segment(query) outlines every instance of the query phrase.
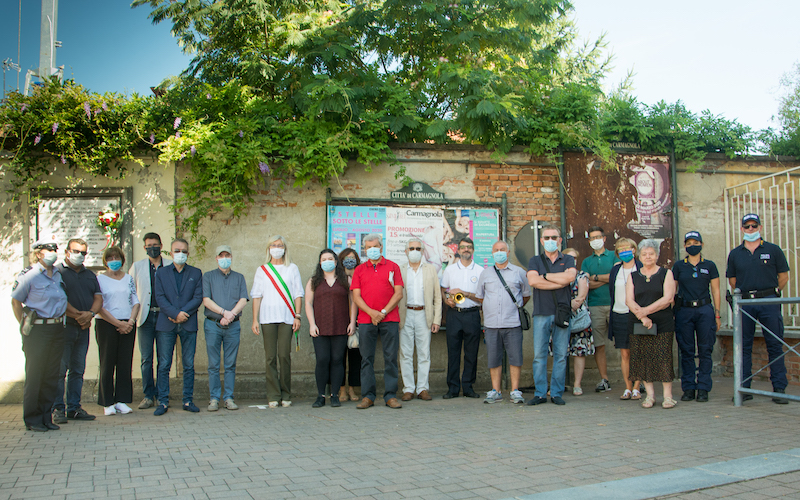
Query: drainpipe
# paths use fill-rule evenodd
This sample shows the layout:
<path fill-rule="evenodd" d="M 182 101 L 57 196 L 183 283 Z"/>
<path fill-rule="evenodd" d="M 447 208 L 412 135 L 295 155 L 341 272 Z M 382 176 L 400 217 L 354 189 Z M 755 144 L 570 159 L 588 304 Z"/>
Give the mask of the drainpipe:
<path fill-rule="evenodd" d="M 563 245 L 567 245 L 568 238 L 567 233 L 566 213 L 565 202 L 566 193 L 565 192 L 565 180 L 563 156 L 563 151 L 561 147 L 558 147 L 557 165 L 559 180 L 559 195 L 561 230 Z"/>
<path fill-rule="evenodd" d="M 674 258 L 674 262 L 677 262 L 680 258 L 679 242 L 681 240 L 678 217 L 678 202 L 677 197 L 678 193 L 677 186 L 677 173 L 674 146 L 672 145 L 670 153 L 671 188 L 672 206 L 673 242 Z"/>
<path fill-rule="evenodd" d="M 502 222 L 502 227 L 501 232 L 502 230 L 501 238 L 503 241 L 507 241 L 508 212 L 507 207 L 507 198 L 506 193 L 503 193 L 502 198 L 501 204 Z"/>

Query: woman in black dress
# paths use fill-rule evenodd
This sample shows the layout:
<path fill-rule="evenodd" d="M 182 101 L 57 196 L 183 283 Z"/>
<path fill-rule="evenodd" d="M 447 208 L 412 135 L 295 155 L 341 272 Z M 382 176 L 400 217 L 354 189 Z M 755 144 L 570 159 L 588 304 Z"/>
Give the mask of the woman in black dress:
<path fill-rule="evenodd" d="M 343 360 L 343 365 L 345 372 L 345 378 L 340 389 L 339 397 L 341 401 L 345 401 L 349 398 L 352 401 L 360 401 L 360 395 L 356 394 L 355 390 L 360 389 L 361 383 L 360 377 L 361 359 L 360 350 L 357 346 L 356 348 L 348 348 Z M 339 260 L 342 264 L 349 281 L 355 271 L 354 270 L 360 263 L 360 257 L 357 251 L 351 248 L 344 248 L 339 255 Z"/>

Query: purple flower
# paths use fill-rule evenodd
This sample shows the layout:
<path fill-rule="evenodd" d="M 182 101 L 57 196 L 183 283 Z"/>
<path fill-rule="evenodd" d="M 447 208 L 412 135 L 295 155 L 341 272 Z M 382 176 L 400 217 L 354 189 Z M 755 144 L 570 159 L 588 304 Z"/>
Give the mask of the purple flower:
<path fill-rule="evenodd" d="M 181 136 L 181 132 L 179 131 L 177 131 L 175 135 L 176 138 L 180 138 Z"/>
<path fill-rule="evenodd" d="M 34 139 L 34 145 L 38 145 L 41 140 L 41 134 L 37 134 Z"/>
<path fill-rule="evenodd" d="M 102 109 L 100 108 L 98 108 L 94 111 L 95 117 L 102 112 Z"/>
<path fill-rule="evenodd" d="M 238 136 L 241 138 L 243 138 L 244 134 L 242 130 L 241 129 L 238 133 Z"/>
<path fill-rule="evenodd" d="M 176 129 L 179 127 L 182 121 L 183 120 L 179 117 L 176 117 L 173 126 L 173 128 Z"/>
<path fill-rule="evenodd" d="M 66 164 L 67 162 L 67 161 L 64 155 L 61 155 L 61 156 L 60 160 L 62 164 Z"/>
<path fill-rule="evenodd" d="M 150 135 L 150 141 L 148 141 L 152 144 L 154 144 L 155 139 L 155 135 L 156 134 L 152 133 Z"/>
<path fill-rule="evenodd" d="M 88 119 L 90 119 L 92 118 L 91 107 L 89 103 L 87 102 L 85 102 L 83 106 L 83 108 L 86 114 Z"/>
<path fill-rule="evenodd" d="M 21 113 L 23 113 L 27 110 L 28 106 L 28 104 L 27 103 L 23 103 L 21 107 Z"/>
<path fill-rule="evenodd" d="M 190 152 L 193 157 L 196 153 L 196 148 L 193 144 L 190 148 Z"/>
<path fill-rule="evenodd" d="M 207 99 L 211 99 L 212 98 L 211 94 L 207 93 L 206 96 Z"/>
<path fill-rule="evenodd" d="M 59 125 L 58 121 L 52 124 L 52 133 L 55 135 L 58 129 Z"/>
<path fill-rule="evenodd" d="M 106 103 L 104 101 L 102 104 L 102 108 L 104 111 L 108 111 L 108 107 Z"/>
<path fill-rule="evenodd" d="M 263 162 L 259 162 L 259 168 L 263 175 L 269 173 L 270 169 L 268 164 Z"/>

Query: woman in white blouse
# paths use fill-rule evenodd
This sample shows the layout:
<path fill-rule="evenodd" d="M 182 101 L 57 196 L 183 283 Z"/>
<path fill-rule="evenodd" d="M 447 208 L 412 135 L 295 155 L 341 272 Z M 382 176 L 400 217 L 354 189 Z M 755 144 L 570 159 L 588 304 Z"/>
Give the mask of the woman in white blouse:
<path fill-rule="evenodd" d="M 298 267 L 291 262 L 286 241 L 282 236 L 277 235 L 268 238 L 266 264 L 256 270 L 251 294 L 253 309 L 253 319 L 252 332 L 263 337 L 266 362 L 266 383 L 269 406 L 274 409 L 281 403 L 283 407 L 289 407 L 291 403 L 291 355 L 292 333 L 297 332 L 300 327 L 300 313 L 304 290 Z"/>
<path fill-rule="evenodd" d="M 95 323 L 96 340 L 99 352 L 99 378 L 98 403 L 105 408 L 104 412 L 106 416 L 118 413 L 127 414 L 133 410 L 126 404 L 132 402 L 133 395 L 132 378 L 132 362 L 135 344 L 135 326 L 140 306 L 133 278 L 124 271 L 125 256 L 119 247 L 111 246 L 103 253 L 103 261 L 106 271 L 97 277 L 103 298 L 103 306 Z"/>

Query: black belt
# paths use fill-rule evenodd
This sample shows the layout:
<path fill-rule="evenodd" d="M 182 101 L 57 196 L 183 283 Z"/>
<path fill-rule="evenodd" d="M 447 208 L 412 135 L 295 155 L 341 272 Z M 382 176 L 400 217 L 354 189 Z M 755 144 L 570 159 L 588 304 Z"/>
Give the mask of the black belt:
<path fill-rule="evenodd" d="M 160 308 L 158 307 L 151 307 L 150 310 L 150 312 L 160 312 Z"/>
<path fill-rule="evenodd" d="M 781 296 L 780 290 L 776 288 L 769 289 L 765 289 L 759 290 L 754 291 L 742 292 L 742 299 L 752 299 L 768 297 L 774 295 L 777 297 Z"/>
<path fill-rule="evenodd" d="M 478 306 L 472 306 L 474 307 L 465 308 L 461 308 L 457 307 L 453 308 L 456 312 L 463 313 L 475 311 L 479 310 L 481 308 Z"/>
<path fill-rule="evenodd" d="M 710 298 L 706 298 L 706 299 L 691 301 L 684 299 L 683 298 L 682 307 L 688 307 L 695 308 L 703 306 L 711 303 L 712 302 Z"/>
<path fill-rule="evenodd" d="M 33 321 L 33 324 L 41 325 L 44 324 L 59 324 L 64 322 L 64 317 L 62 314 L 62 316 L 55 318 L 40 318 Z"/>

